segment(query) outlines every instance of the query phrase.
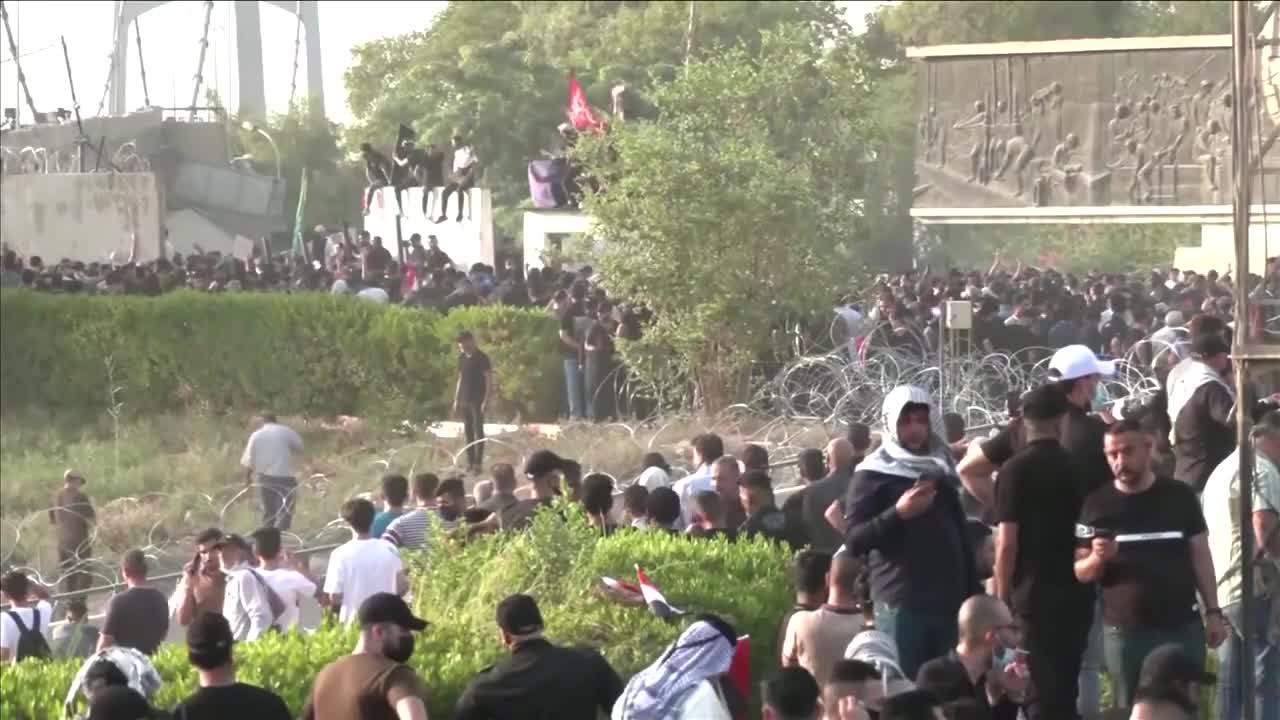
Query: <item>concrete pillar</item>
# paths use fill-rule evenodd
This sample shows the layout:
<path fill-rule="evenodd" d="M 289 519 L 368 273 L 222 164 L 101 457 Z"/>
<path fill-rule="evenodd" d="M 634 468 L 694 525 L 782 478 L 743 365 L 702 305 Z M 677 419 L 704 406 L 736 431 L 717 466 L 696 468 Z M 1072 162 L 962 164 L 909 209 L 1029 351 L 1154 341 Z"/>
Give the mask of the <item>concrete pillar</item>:
<path fill-rule="evenodd" d="M 114 13 L 115 27 L 115 38 L 113 52 L 110 82 L 111 86 L 108 110 L 110 116 L 118 116 L 126 113 L 127 63 L 129 45 L 128 40 L 128 33 L 129 21 L 124 20 L 126 12 L 130 10 L 129 6 L 135 4 L 121 0 L 117 0 Z"/>
<path fill-rule="evenodd" d="M 259 6 L 256 0 L 243 2 L 235 2 L 235 11 L 238 88 L 238 111 L 252 120 L 265 120 L 265 98 L 263 61 Z"/>
<path fill-rule="evenodd" d="M 324 91 L 323 84 L 319 17 L 317 0 L 303 0 L 298 4 L 305 33 L 308 98 L 308 107 L 310 112 L 317 117 L 325 117 Z"/>

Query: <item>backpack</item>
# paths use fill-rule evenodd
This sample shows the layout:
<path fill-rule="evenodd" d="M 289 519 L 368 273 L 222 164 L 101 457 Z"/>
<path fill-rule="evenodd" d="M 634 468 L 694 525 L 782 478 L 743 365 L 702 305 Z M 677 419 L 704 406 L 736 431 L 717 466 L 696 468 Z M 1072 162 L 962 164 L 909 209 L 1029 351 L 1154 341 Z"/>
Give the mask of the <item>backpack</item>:
<path fill-rule="evenodd" d="M 251 569 L 249 571 L 257 580 L 265 593 L 272 616 L 271 627 L 277 630 L 281 630 L 277 623 L 286 611 L 285 604 L 276 591 L 255 571 Z"/>
<path fill-rule="evenodd" d="M 30 658 L 46 659 L 51 658 L 53 654 L 46 638 L 40 630 L 39 610 L 33 608 L 33 627 L 28 629 L 17 612 L 12 610 L 6 612 L 19 631 L 18 641 L 15 650 L 15 660 L 19 661 Z"/>

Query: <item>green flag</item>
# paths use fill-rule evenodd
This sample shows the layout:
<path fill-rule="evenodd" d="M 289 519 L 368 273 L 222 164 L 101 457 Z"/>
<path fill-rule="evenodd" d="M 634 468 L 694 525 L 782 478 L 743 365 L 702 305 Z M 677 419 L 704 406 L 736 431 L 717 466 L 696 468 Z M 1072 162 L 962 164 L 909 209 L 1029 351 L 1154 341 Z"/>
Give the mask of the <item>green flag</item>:
<path fill-rule="evenodd" d="M 305 244 L 303 240 L 303 221 L 308 191 L 308 174 L 307 169 L 303 168 L 301 176 L 300 192 L 297 204 L 292 239 L 292 253 L 295 257 L 300 256 L 308 261 Z"/>

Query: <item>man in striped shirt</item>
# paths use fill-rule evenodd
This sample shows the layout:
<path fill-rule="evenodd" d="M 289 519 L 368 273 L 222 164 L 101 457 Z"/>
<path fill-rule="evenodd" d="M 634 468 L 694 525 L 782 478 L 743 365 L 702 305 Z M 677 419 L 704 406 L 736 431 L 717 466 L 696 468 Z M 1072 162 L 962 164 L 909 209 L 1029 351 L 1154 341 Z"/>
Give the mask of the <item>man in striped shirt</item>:
<path fill-rule="evenodd" d="M 438 523 L 441 530 L 449 532 L 457 528 L 465 508 L 465 490 L 461 478 L 453 477 L 438 483 L 433 498 L 429 497 L 431 487 L 436 485 L 435 475 L 417 475 L 414 481 L 414 493 L 418 508 L 395 519 L 381 538 L 399 548 L 418 549 L 425 545 L 427 533 L 432 522 Z M 436 507 L 431 507 L 433 499 Z"/>

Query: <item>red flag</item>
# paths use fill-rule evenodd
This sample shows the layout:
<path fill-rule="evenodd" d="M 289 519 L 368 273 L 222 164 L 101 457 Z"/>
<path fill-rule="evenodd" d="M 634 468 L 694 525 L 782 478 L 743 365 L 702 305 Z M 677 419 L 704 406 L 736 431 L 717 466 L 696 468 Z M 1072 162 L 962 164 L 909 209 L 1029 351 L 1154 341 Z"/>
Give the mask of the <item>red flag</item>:
<path fill-rule="evenodd" d="M 750 681 L 750 663 L 751 640 L 749 635 L 739 636 L 736 644 L 728 673 L 729 679 L 742 694 L 742 697 L 750 697 L 751 688 Z M 745 720 L 746 715 L 744 714 L 734 720 Z"/>
<path fill-rule="evenodd" d="M 569 79 L 569 91 L 567 115 L 570 122 L 574 129 L 580 131 L 589 130 L 600 131 L 603 127 L 602 121 L 596 117 L 575 75 L 571 73 Z"/>
<path fill-rule="evenodd" d="M 670 620 L 676 616 L 685 614 L 684 611 L 672 606 L 661 592 L 649 579 L 638 564 L 635 567 L 640 589 L 643 597 L 650 610 L 661 619 Z"/>

